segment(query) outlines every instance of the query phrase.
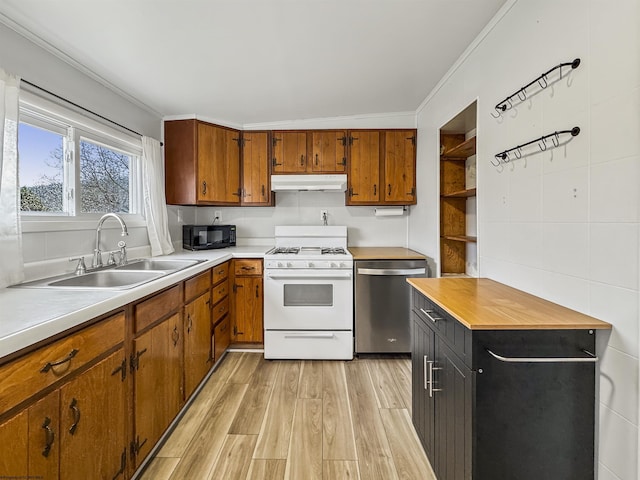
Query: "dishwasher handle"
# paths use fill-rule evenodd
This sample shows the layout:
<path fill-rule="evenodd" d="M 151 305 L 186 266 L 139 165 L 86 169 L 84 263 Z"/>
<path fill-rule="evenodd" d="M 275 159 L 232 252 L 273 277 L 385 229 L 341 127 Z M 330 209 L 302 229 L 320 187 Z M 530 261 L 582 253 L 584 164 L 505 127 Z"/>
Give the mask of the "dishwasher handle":
<path fill-rule="evenodd" d="M 366 275 L 389 276 L 397 276 L 418 275 L 422 275 L 426 274 L 426 268 L 399 269 L 386 269 L 364 268 L 357 268 L 357 274 Z"/>

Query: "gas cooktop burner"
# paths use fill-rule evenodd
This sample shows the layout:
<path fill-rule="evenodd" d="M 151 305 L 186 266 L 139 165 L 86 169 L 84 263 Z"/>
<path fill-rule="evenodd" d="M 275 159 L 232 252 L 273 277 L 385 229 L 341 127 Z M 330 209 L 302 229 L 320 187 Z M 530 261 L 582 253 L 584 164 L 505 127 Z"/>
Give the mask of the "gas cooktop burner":
<path fill-rule="evenodd" d="M 347 253 L 344 248 L 338 247 L 334 247 L 330 248 L 322 248 L 321 250 L 321 254 L 328 254 L 339 255 L 339 254 L 343 255 L 347 254 Z"/>
<path fill-rule="evenodd" d="M 298 254 L 300 249 L 299 247 L 277 247 L 272 250 L 272 251 L 266 253 L 271 254 Z"/>

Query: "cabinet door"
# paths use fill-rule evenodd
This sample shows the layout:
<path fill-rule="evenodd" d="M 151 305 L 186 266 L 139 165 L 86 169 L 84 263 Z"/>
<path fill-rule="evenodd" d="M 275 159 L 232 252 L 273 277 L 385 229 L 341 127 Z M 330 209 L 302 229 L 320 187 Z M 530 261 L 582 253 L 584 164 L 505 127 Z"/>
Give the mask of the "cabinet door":
<path fill-rule="evenodd" d="M 269 166 L 269 136 L 268 132 L 243 132 L 242 175 L 242 205 L 272 205 L 272 195 L 270 189 Z"/>
<path fill-rule="evenodd" d="M 125 392 L 125 380 L 128 366 L 122 348 L 60 388 L 60 478 L 84 480 L 89 478 L 106 479 L 124 478 L 127 454 Z"/>
<path fill-rule="evenodd" d="M 369 205 L 379 203 L 380 199 L 380 132 L 376 131 L 353 131 L 349 133 L 349 171 L 348 178 L 349 186 L 347 196 L 347 205 Z"/>
<path fill-rule="evenodd" d="M 416 203 L 415 176 L 416 165 L 415 162 L 415 149 L 416 133 L 412 130 L 399 130 L 397 131 L 385 131 L 385 138 L 384 161 L 385 168 L 384 175 L 385 179 L 384 194 L 384 202 Z"/>
<path fill-rule="evenodd" d="M 311 170 L 316 173 L 344 173 L 346 170 L 346 146 L 347 140 L 346 135 L 346 131 L 335 131 L 327 130 L 325 131 L 315 131 L 311 132 L 312 140 Z"/>
<path fill-rule="evenodd" d="M 135 427 L 134 442 L 136 446 L 136 465 L 138 467 L 178 412 L 182 402 L 181 376 L 182 328 L 179 314 L 175 314 L 135 339 L 133 357 L 136 370 L 134 374 L 134 407 Z"/>
<path fill-rule="evenodd" d="M 234 307 L 234 316 L 231 337 L 232 342 L 241 343 L 259 343 L 263 341 L 263 298 L 262 289 L 263 281 L 262 277 L 235 277 L 234 282 L 233 295 Z"/>
<path fill-rule="evenodd" d="M 437 339 L 435 371 L 433 375 L 435 392 L 435 459 L 433 467 L 439 480 L 471 480 L 471 433 L 472 373 L 441 339 Z"/>
<path fill-rule="evenodd" d="M 185 398 L 189 397 L 208 371 L 211 365 L 212 352 L 211 351 L 211 321 L 210 294 L 208 290 L 207 292 L 185 306 L 184 321 L 184 366 L 185 388 Z"/>
<path fill-rule="evenodd" d="M 198 127 L 198 172 L 197 201 L 204 203 L 240 204 L 240 171 L 239 140 L 240 132 L 199 122 Z"/>
<path fill-rule="evenodd" d="M 31 478 L 58 479 L 60 433 L 59 423 L 59 391 L 56 390 L 43 398 L 27 409 L 10 418 L 0 425 L 0 478 Z"/>
<path fill-rule="evenodd" d="M 305 131 L 297 132 L 289 132 L 277 131 L 273 133 L 273 150 L 272 169 L 273 173 L 303 173 L 307 171 L 307 135 Z"/>
<path fill-rule="evenodd" d="M 431 379 L 429 375 L 429 362 L 435 361 L 435 334 L 430 328 L 426 327 L 416 314 L 412 312 L 413 327 L 412 370 L 412 406 L 413 422 L 426 453 L 429 458 L 433 458 L 434 444 L 434 392 L 430 392 L 429 383 Z"/>

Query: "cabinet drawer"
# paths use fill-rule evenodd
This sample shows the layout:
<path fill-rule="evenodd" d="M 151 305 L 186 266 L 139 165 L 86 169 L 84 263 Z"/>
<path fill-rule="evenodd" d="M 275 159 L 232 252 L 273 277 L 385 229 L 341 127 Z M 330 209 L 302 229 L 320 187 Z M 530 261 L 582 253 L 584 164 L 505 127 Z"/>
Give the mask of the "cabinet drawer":
<path fill-rule="evenodd" d="M 219 265 L 218 265 L 212 269 L 213 273 L 213 277 L 212 284 L 216 285 L 215 284 L 224 279 L 228 277 L 229 265 L 228 261 Z"/>
<path fill-rule="evenodd" d="M 414 289 L 413 292 L 413 308 L 416 314 L 449 345 L 453 352 L 461 358 L 467 366 L 471 366 L 471 331 L 464 326 L 449 314 L 429 300 L 429 299 Z"/>
<path fill-rule="evenodd" d="M 213 287 L 212 294 L 212 302 L 214 305 L 220 301 L 220 300 L 228 295 L 228 280 L 226 280 Z"/>
<path fill-rule="evenodd" d="M 181 287 L 179 284 L 140 303 L 135 306 L 135 331 L 138 332 L 160 319 L 168 315 L 172 312 L 180 307 L 182 302 Z"/>
<path fill-rule="evenodd" d="M 124 313 L 119 313 L 105 320 L 28 354 L 0 367 L 0 377 L 2 381 L 2 387 L 0 391 L 0 414 L 26 400 L 46 387 L 67 376 L 118 344 L 124 341 L 124 330 L 125 318 Z"/>
<path fill-rule="evenodd" d="M 188 301 L 196 297 L 205 292 L 210 288 L 211 282 L 211 270 L 208 270 L 191 278 L 186 280 L 184 285 L 185 297 L 185 301 Z"/>
<path fill-rule="evenodd" d="M 239 259 L 234 261 L 234 274 L 237 276 L 247 276 L 262 275 L 262 259 Z"/>
<path fill-rule="evenodd" d="M 229 309 L 229 299 L 227 295 L 220 303 L 214 305 L 213 310 L 212 320 L 214 325 L 224 316 L 228 313 Z"/>
<path fill-rule="evenodd" d="M 214 363 L 218 361 L 218 360 L 230 344 L 230 326 L 229 317 L 227 317 L 215 327 L 214 332 L 214 343 L 213 347 L 214 355 Z"/>

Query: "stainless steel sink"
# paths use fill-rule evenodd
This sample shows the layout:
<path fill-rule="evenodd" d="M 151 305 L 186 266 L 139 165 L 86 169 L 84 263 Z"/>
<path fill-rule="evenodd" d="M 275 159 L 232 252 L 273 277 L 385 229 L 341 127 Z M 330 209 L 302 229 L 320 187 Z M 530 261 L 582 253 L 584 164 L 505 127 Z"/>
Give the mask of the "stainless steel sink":
<path fill-rule="evenodd" d="M 68 278 L 51 282 L 46 286 L 53 287 L 99 288 L 118 289 L 128 289 L 166 275 L 166 272 L 156 271 L 143 272 L 141 271 L 117 271 L 113 269 L 109 270 L 98 271 L 79 276 L 75 276 Z"/>
<path fill-rule="evenodd" d="M 201 260 L 169 260 L 147 259 L 141 259 L 139 260 L 135 260 L 130 263 L 117 267 L 113 270 L 120 271 L 129 271 L 133 270 L 142 271 L 177 271 L 191 266 L 201 262 Z"/>
<path fill-rule="evenodd" d="M 129 289 L 206 261 L 202 260 L 176 259 L 170 260 L 151 259 L 144 259 L 134 260 L 130 263 L 116 267 L 108 267 L 81 275 L 67 274 L 25 283 L 13 286 L 21 288 L 58 288 L 81 289 L 105 289 L 120 290 Z"/>

